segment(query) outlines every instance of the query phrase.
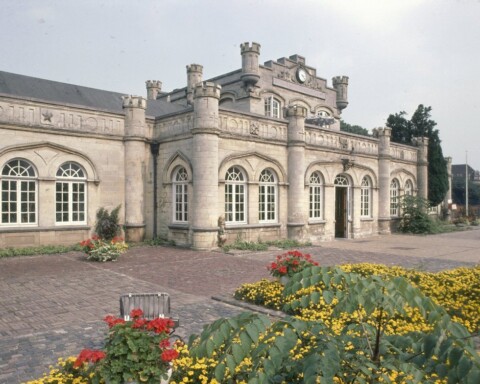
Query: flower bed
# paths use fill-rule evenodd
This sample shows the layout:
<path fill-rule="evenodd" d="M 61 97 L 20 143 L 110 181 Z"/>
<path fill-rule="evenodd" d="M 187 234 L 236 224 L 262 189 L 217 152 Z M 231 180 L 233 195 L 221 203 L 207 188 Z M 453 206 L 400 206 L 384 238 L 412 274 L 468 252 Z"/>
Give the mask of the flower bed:
<path fill-rule="evenodd" d="M 80 245 L 87 256 L 87 260 L 92 261 L 106 262 L 107 261 L 116 261 L 121 254 L 127 251 L 128 247 L 123 238 L 119 237 L 115 237 L 110 240 L 103 239 L 95 235 L 90 239 L 88 239 L 81 242 Z"/>

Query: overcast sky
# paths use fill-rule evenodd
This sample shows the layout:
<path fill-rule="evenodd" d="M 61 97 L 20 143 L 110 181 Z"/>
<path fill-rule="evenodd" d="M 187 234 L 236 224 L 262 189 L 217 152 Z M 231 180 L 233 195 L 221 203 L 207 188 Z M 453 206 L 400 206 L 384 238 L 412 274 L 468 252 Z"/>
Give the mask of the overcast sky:
<path fill-rule="evenodd" d="M 315 67 L 319 76 L 327 79 L 330 86 L 332 76 L 349 75 L 349 105 L 342 114 L 344 121 L 370 129 L 383 126 L 389 114 L 405 111 L 411 116 L 420 103 L 432 107 L 432 119 L 438 123 L 444 156 L 452 156 L 454 164 L 464 163 L 468 150 L 468 162 L 475 170 L 480 168 L 480 0 L 294 0 L 290 1 L 254 0 L 0 0 L 0 33 L 1 39 L 0 70 L 129 94 L 146 95 L 145 80 L 162 80 L 164 92 L 186 86 L 186 65 L 196 63 L 204 65 L 204 79 L 241 68 L 240 43 L 254 41 L 261 44 L 260 63 L 296 54 L 305 56 L 307 65 Z"/>

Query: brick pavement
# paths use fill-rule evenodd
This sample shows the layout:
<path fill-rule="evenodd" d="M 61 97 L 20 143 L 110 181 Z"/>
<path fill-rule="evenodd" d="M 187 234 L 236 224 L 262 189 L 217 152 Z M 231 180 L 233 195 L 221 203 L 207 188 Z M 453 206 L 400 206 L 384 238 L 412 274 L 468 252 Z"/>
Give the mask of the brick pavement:
<path fill-rule="evenodd" d="M 75 252 L 58 255 L 45 255 L 0 259 L 0 384 L 15 384 L 41 376 L 58 358 L 76 354 L 84 347 L 100 347 L 106 327 L 101 320 L 106 314 L 118 314 L 118 296 L 126 292 L 168 291 L 172 298 L 172 312 L 180 317 L 181 325 L 177 333 L 183 337 L 200 332 L 204 324 L 220 317 L 231 316 L 241 312 L 241 308 L 210 299 L 211 297 L 229 294 L 242 283 L 255 281 L 269 276 L 265 266 L 280 250 L 253 253 L 235 252 L 228 254 L 217 252 L 201 252 L 171 247 L 145 247 L 132 247 L 117 263 L 92 263 L 86 261 L 81 253 Z M 411 267 L 434 271 L 451 268 L 461 265 L 472 265 L 479 261 L 480 231 L 473 231 L 468 234 L 450 234 L 442 238 L 406 236 L 390 236 L 368 239 L 334 241 L 305 249 L 324 266 L 350 262 L 372 262 Z M 443 241 L 450 246 L 458 241 L 455 252 L 450 251 L 451 257 L 445 252 L 447 245 L 440 247 L 435 245 Z"/>

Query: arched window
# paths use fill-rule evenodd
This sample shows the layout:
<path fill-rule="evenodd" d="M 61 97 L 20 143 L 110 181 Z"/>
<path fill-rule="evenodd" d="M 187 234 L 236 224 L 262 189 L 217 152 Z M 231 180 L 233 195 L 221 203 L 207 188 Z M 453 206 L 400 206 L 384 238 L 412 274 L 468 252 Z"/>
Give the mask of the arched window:
<path fill-rule="evenodd" d="M 280 118 L 280 101 L 272 96 L 269 96 L 264 99 L 265 112 L 265 116 L 269 117 Z"/>
<path fill-rule="evenodd" d="M 61 165 L 57 171 L 56 176 L 56 192 L 55 196 L 56 202 L 56 223 L 67 224 L 86 224 L 86 178 L 85 173 L 81 167 L 77 164 L 72 162 L 68 162 Z"/>
<path fill-rule="evenodd" d="M 393 216 L 399 216 L 399 183 L 397 179 L 393 179 L 391 182 L 390 187 L 390 215 Z"/>
<path fill-rule="evenodd" d="M 323 186 L 321 173 L 315 172 L 311 174 L 309 181 L 309 219 L 322 219 L 323 212 L 322 205 Z"/>
<path fill-rule="evenodd" d="M 405 188 L 404 191 L 405 195 L 412 196 L 413 196 L 413 184 L 411 180 L 407 180 L 405 184 Z"/>
<path fill-rule="evenodd" d="M 37 180 L 36 173 L 33 167 L 29 162 L 20 159 L 16 159 L 8 162 L 3 168 L 1 175 L 1 196 L 0 215 L 1 219 L 0 224 L 5 225 L 31 225 L 37 223 Z"/>
<path fill-rule="evenodd" d="M 259 180 L 259 221 L 264 223 L 269 222 L 277 222 L 277 206 L 276 202 L 277 198 L 277 183 L 274 174 L 270 170 L 266 169 L 261 172 Z"/>
<path fill-rule="evenodd" d="M 184 167 L 180 167 L 174 172 L 173 179 L 174 210 L 174 221 L 184 223 L 188 222 L 188 173 Z"/>
<path fill-rule="evenodd" d="M 246 223 L 246 179 L 240 168 L 236 167 L 230 167 L 226 173 L 225 178 L 225 219 L 226 223 Z"/>
<path fill-rule="evenodd" d="M 361 209 L 360 207 L 362 217 L 371 217 L 371 182 L 369 177 L 365 176 L 362 180 L 361 185 Z"/>

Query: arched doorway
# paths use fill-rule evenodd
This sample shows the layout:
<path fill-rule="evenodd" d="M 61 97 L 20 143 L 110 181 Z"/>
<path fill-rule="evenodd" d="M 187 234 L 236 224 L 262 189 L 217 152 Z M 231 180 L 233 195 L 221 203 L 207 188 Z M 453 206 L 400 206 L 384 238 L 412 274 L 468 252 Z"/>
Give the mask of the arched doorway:
<path fill-rule="evenodd" d="M 348 225 L 350 213 L 351 192 L 350 185 L 348 178 L 342 175 L 338 175 L 335 179 L 334 183 L 335 189 L 335 238 L 348 238 Z"/>

